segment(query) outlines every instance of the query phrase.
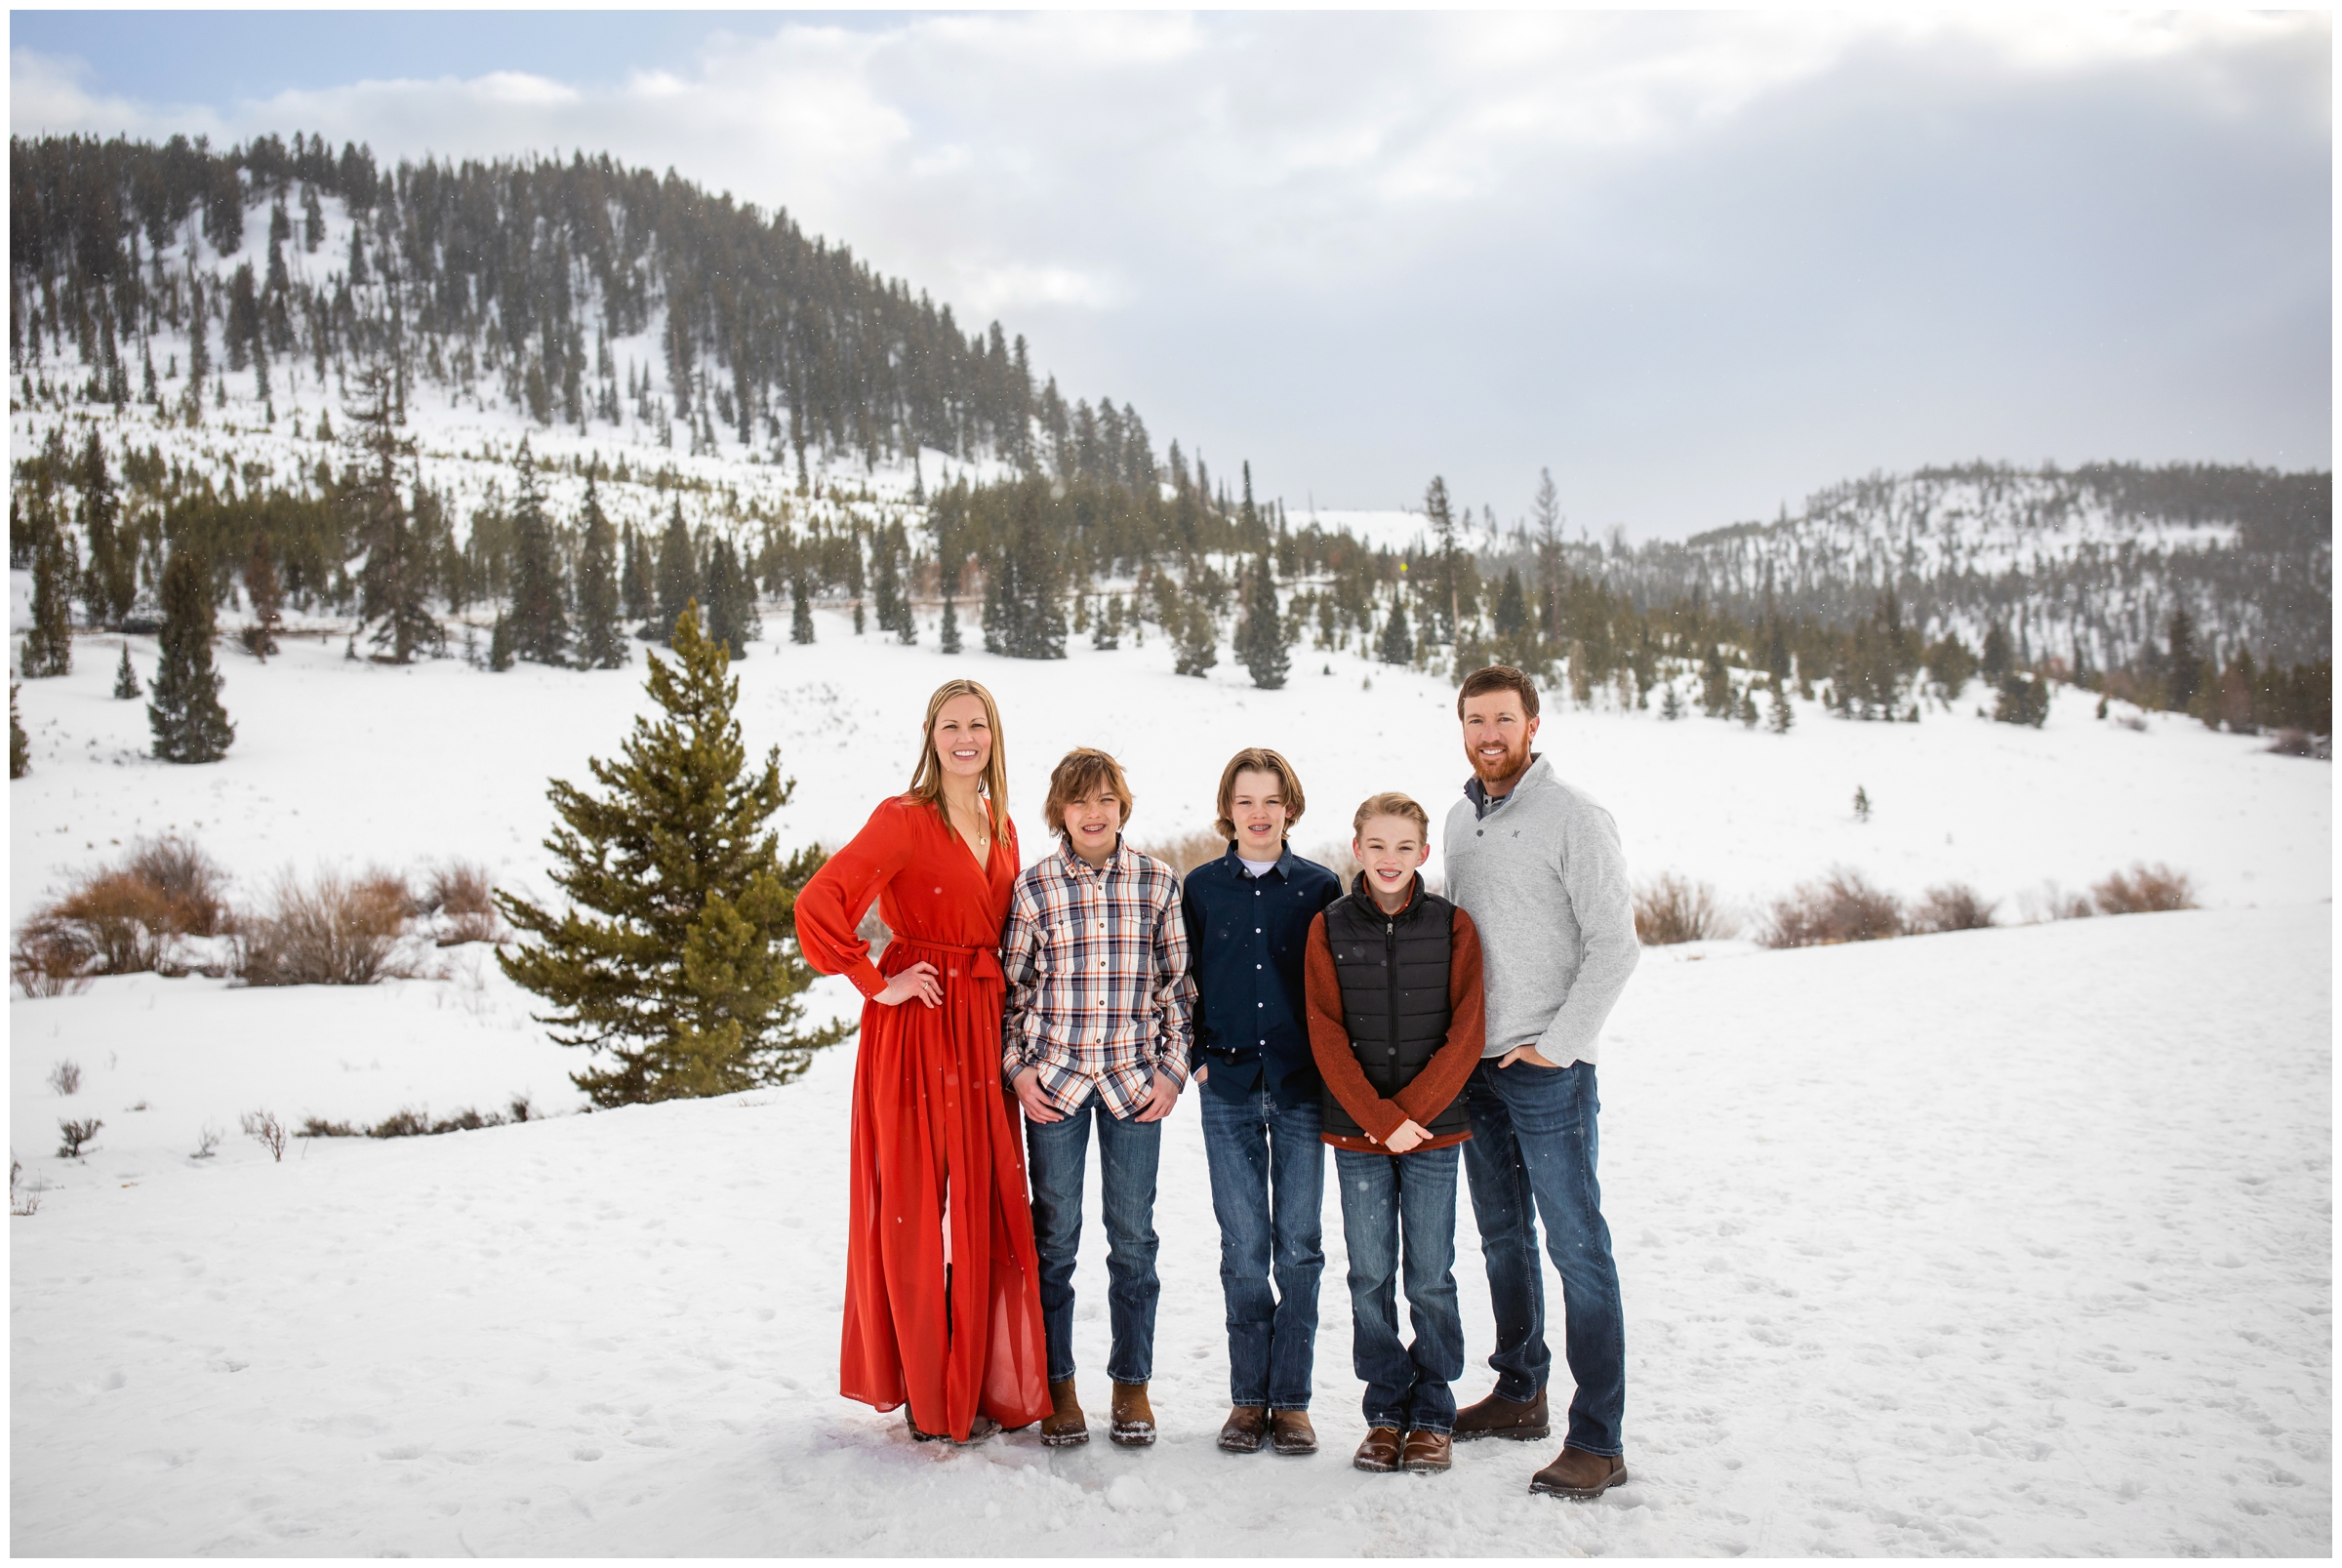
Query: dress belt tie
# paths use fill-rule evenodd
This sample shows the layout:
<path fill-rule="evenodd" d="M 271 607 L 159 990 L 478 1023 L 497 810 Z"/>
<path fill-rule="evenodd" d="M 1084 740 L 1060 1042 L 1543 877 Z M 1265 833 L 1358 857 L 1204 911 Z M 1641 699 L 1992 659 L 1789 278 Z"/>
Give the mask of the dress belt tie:
<path fill-rule="evenodd" d="M 971 978 L 1005 982 L 1005 978 L 998 961 L 997 949 L 989 946 L 960 946 L 909 937 L 897 937 L 889 944 L 889 953 L 898 947 L 915 949 L 922 954 L 941 954 L 948 960 L 945 966 L 947 978 L 958 976 L 963 970 L 950 968 L 949 960 L 957 960 Z"/>

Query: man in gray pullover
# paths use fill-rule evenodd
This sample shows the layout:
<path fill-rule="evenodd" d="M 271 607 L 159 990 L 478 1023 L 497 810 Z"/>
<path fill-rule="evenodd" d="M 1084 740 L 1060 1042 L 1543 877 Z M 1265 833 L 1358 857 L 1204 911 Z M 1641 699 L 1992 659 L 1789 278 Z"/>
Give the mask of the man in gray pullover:
<path fill-rule="evenodd" d="M 1536 1234 L 1539 1218 L 1563 1288 L 1566 1361 L 1574 1383 L 1564 1448 L 1530 1483 L 1533 1491 L 1589 1499 L 1628 1478 L 1623 1456 L 1624 1364 L 1623 1306 L 1595 1174 L 1597 1152 L 1595 1065 L 1600 1030 L 1640 956 L 1620 840 L 1611 816 L 1531 749 L 1539 725 L 1537 688 L 1518 668 L 1491 665 L 1464 681 L 1457 705 L 1474 776 L 1444 824 L 1446 894 L 1478 927 L 1485 958 L 1486 1049 L 1465 1091 L 1472 1130 L 1464 1157 L 1496 1315 L 1495 1390 L 1457 1415 L 1453 1440 L 1496 1436 L 1531 1441 L 1551 1435 L 1546 1388 L 1552 1358 L 1544 1334 L 1544 1286 Z"/>

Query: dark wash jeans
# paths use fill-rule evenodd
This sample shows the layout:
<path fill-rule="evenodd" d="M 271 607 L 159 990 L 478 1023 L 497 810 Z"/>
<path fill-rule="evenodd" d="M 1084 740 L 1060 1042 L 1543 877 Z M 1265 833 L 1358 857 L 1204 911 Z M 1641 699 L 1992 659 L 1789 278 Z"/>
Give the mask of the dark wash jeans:
<path fill-rule="evenodd" d="M 1537 1234 L 1538 1220 L 1562 1283 L 1566 1360 L 1575 1387 L 1568 1413 L 1567 1445 L 1595 1455 L 1623 1454 L 1624 1366 L 1623 1307 L 1608 1228 L 1601 1215 L 1596 1178 L 1598 1095 L 1593 1063 L 1553 1069 L 1522 1061 L 1501 1069 L 1488 1058 L 1475 1067 L 1465 1092 L 1474 1136 L 1465 1146 L 1465 1163 L 1481 1238 L 1496 1323 L 1496 1348 L 1488 1363 L 1498 1374 L 1496 1392 L 1508 1399 L 1527 1401 L 1546 1386 L 1553 1361 L 1545 1337 L 1545 1296 Z"/>
<path fill-rule="evenodd" d="M 1319 1285 L 1322 1268 L 1322 1197 L 1325 1160 L 1320 1106 L 1313 1101 L 1281 1108 L 1266 1086 L 1224 1096 L 1207 1080 L 1200 1090 L 1200 1111 L 1215 1212 L 1221 1234 L 1221 1274 L 1228 1331 L 1232 1404 L 1303 1412 L 1311 1403 Z"/>
<path fill-rule="evenodd" d="M 1456 1411 L 1452 1385 L 1464 1368 L 1463 1331 L 1453 1272 L 1458 1146 L 1393 1155 L 1335 1149 L 1353 1318 L 1353 1368 L 1366 1387 L 1361 1408 L 1368 1425 L 1442 1433 L 1452 1432 Z M 1403 1267 L 1404 1285 L 1414 1336 L 1411 1346 L 1400 1343 L 1395 1294 Z"/>
<path fill-rule="evenodd" d="M 1082 1198 L 1091 1127 L 1095 1121 L 1100 1153 L 1102 1209 L 1108 1240 L 1109 1304 L 1111 1338 L 1108 1376 L 1118 1385 L 1150 1382 L 1159 1283 L 1156 1271 L 1158 1241 L 1152 1223 L 1162 1123 L 1116 1119 L 1094 1091 L 1081 1106 L 1053 1124 L 1025 1120 L 1049 1381 L 1058 1383 L 1075 1375 L 1071 1342 L 1075 1293 L 1072 1284 L 1082 1225 Z"/>

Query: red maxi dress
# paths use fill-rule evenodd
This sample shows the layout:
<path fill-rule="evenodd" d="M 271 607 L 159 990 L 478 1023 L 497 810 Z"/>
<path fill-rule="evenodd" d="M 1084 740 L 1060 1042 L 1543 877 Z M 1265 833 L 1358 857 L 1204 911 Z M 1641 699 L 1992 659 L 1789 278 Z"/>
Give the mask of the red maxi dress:
<path fill-rule="evenodd" d="M 912 999 L 896 1008 L 865 1000 L 852 1107 L 849 1240 L 840 1374 L 841 1394 L 888 1411 L 908 1401 L 918 1429 L 965 1439 L 979 1411 L 1012 1429 L 1050 1413 L 1037 1265 L 1021 1141 L 1000 1082 L 1003 978 L 996 949 L 1019 864 L 1013 825 L 995 839 L 982 867 L 938 806 L 898 797 L 877 807 L 862 831 L 809 881 L 794 905 L 800 950 L 817 971 L 845 974 L 868 999 L 915 961 L 933 963 L 942 988 L 940 1007 Z M 894 938 L 875 966 L 856 929 L 874 897 Z"/>

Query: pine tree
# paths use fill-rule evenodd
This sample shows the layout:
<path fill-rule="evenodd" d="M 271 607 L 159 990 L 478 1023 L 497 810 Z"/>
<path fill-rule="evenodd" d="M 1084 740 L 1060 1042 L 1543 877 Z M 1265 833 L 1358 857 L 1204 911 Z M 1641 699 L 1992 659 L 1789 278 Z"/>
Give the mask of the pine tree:
<path fill-rule="evenodd" d="M 638 625 L 651 621 L 656 613 L 652 575 L 643 539 L 630 520 L 625 528 L 621 588 L 621 596 L 626 620 Z"/>
<path fill-rule="evenodd" d="M 872 585 L 876 623 L 881 631 L 895 631 L 905 608 L 894 532 L 890 529 L 880 529 L 873 535 L 873 563 Z"/>
<path fill-rule="evenodd" d="M 1528 616 L 1523 585 L 1517 569 L 1509 567 L 1500 588 L 1494 612 L 1493 623 L 1496 636 L 1511 646 L 1517 643 L 1527 630 Z"/>
<path fill-rule="evenodd" d="M 18 684 L 12 681 L 10 687 L 10 777 L 12 781 L 25 776 L 30 772 L 28 736 L 21 724 L 17 705 Z"/>
<path fill-rule="evenodd" d="M 2013 665 L 2013 650 L 2011 640 L 2004 625 L 1997 621 L 1989 626 L 1983 642 L 1978 671 L 1987 682 L 1997 686 Z"/>
<path fill-rule="evenodd" d="M 80 466 L 83 526 L 90 555 L 82 593 L 92 621 L 116 628 L 131 612 L 136 594 L 136 543 L 120 537 L 121 503 L 109 475 L 103 448 L 95 429 L 90 432 Z"/>
<path fill-rule="evenodd" d="M 984 630 L 987 650 L 1015 658 L 1052 660 L 1065 658 L 1066 629 L 1057 543 L 1050 535 L 1039 503 L 1046 491 L 1042 481 L 1029 480 L 1018 484 L 1008 539 L 987 574 Z"/>
<path fill-rule="evenodd" d="M 243 571 L 253 623 L 241 633 L 245 648 L 262 662 L 278 652 L 276 629 L 281 617 L 281 591 L 273 561 L 273 555 L 266 534 L 257 531 Z"/>
<path fill-rule="evenodd" d="M 1110 597 L 1093 618 L 1092 640 L 1093 647 L 1102 651 L 1110 651 L 1118 648 L 1124 622 L 1123 602 L 1120 594 Z"/>
<path fill-rule="evenodd" d="M 588 473 L 583 512 L 584 539 L 577 576 L 579 634 L 579 662 L 582 667 L 610 669 L 624 666 L 626 657 L 620 625 L 620 583 L 616 558 L 617 533 L 599 504 L 594 475 Z"/>
<path fill-rule="evenodd" d="M 561 824 L 546 842 L 559 865 L 550 878 L 569 898 L 570 907 L 557 913 L 506 893 L 497 899 L 507 921 L 532 941 L 498 958 L 507 977 L 546 1000 L 556 1041 L 595 1053 L 597 1064 L 571 1077 L 600 1106 L 727 1093 L 788 1081 L 803 1072 L 813 1053 L 844 1037 L 846 1024 L 806 1027 L 802 995 L 814 979 L 796 950 L 793 899 L 825 858 L 816 846 L 782 860 L 767 822 L 794 791 L 779 775 L 777 747 L 751 776 L 734 711 L 738 689 L 719 648 L 702 636 L 695 607 L 688 607 L 673 628 L 674 666 L 651 656 L 648 689 L 662 716 L 640 716 L 617 762 L 589 760 L 588 769 L 607 793 L 597 797 L 557 780 L 549 791 Z"/>
<path fill-rule="evenodd" d="M 1853 810 L 1858 822 L 1868 824 L 1872 811 L 1872 803 L 1866 789 L 1859 784 L 1853 799 Z"/>
<path fill-rule="evenodd" d="M 65 532 L 46 483 L 36 485 L 30 498 L 29 520 L 33 535 L 31 603 L 32 625 L 26 632 L 20 652 L 20 667 L 24 678 L 62 676 L 71 672 L 71 600 L 73 581 L 78 576 L 72 543 Z"/>
<path fill-rule="evenodd" d="M 345 496 L 357 515 L 356 546 L 366 555 L 358 582 L 361 621 L 377 623 L 370 642 L 378 649 L 387 649 L 391 663 L 408 663 L 418 652 L 437 652 L 445 635 L 428 607 L 430 565 L 427 550 L 419 540 L 399 479 L 400 463 L 414 460 L 414 443 L 400 435 L 392 371 L 378 359 L 364 366 L 352 377 L 358 401 L 345 411 L 351 422 L 348 443 L 361 478 Z"/>
<path fill-rule="evenodd" d="M 1244 616 L 1237 632 L 1234 651 L 1259 688 L 1281 689 L 1290 670 L 1285 632 L 1279 615 L 1276 591 L 1269 555 L 1265 552 L 1258 556 L 1247 585 Z M 1250 507 L 1249 467 L 1246 463 L 1246 506 Z"/>
<path fill-rule="evenodd" d="M 511 619 L 507 612 L 500 607 L 492 625 L 488 666 L 492 672 L 502 672 L 509 670 L 515 663 L 514 637 Z"/>
<path fill-rule="evenodd" d="M 1754 695 L 1753 687 L 1744 686 L 1741 690 L 1735 704 L 1734 715 L 1744 728 L 1753 730 L 1758 721 L 1760 716 Z"/>
<path fill-rule="evenodd" d="M 1391 615 L 1381 635 L 1378 650 L 1380 661 L 1388 664 L 1404 666 L 1412 662 L 1413 645 L 1402 596 L 1394 594 Z"/>
<path fill-rule="evenodd" d="M 945 594 L 939 635 L 939 647 L 944 654 L 955 656 L 963 651 L 963 643 L 957 621 L 954 598 L 950 595 Z"/>
<path fill-rule="evenodd" d="M 2184 605 L 2174 610 L 2167 623 L 2167 704 L 2174 711 L 2187 711 L 2202 683 L 2201 657 L 2196 642 L 2194 618 Z"/>
<path fill-rule="evenodd" d="M 1202 677 L 1218 663 L 1218 627 L 1209 606 L 1199 593 L 1191 592 L 1181 595 L 1179 620 L 1174 633 L 1175 674 Z"/>
<path fill-rule="evenodd" d="M 697 601 L 704 591 L 694 546 L 681 513 L 679 498 L 673 504 L 668 523 L 660 540 L 655 574 L 658 607 L 657 623 L 660 643 L 670 640 L 675 623 L 688 605 Z"/>
<path fill-rule="evenodd" d="M 1732 688 L 1728 671 L 1722 660 L 1719 647 L 1712 643 L 1703 664 L 1702 675 L 1702 703 L 1704 713 L 1713 718 L 1723 718 L 1730 714 L 1732 703 Z"/>
<path fill-rule="evenodd" d="M 1683 706 L 1672 679 L 1664 688 L 1663 699 L 1660 714 L 1662 720 L 1671 722 L 1678 720 L 1683 716 Z"/>
<path fill-rule="evenodd" d="M 1768 722 L 1768 727 L 1773 734 L 1786 735 L 1792 728 L 1795 721 L 1794 711 L 1783 686 L 1776 682 L 1772 692 Z"/>
<path fill-rule="evenodd" d="M 809 645 L 815 641 L 815 629 L 803 574 L 799 572 L 790 579 L 791 608 L 791 642 L 801 645 Z M 956 653 L 956 626 L 950 628 L 951 645 L 945 651 Z"/>
<path fill-rule="evenodd" d="M 135 700 L 143 695 L 143 690 L 138 678 L 128 651 L 126 638 L 121 645 L 121 655 L 111 695 L 117 700 L 128 701 Z"/>
<path fill-rule="evenodd" d="M 523 660 L 545 664 L 568 663 L 570 632 L 556 536 L 537 473 L 528 436 L 523 436 L 514 459 L 516 494 L 513 509 L 513 586 L 510 612 L 514 652 Z"/>
<path fill-rule="evenodd" d="M 212 663 L 214 618 L 209 566 L 194 548 L 183 546 L 171 554 L 159 587 L 163 616 L 159 636 L 161 656 L 148 707 L 154 756 L 166 761 L 194 764 L 218 761 L 232 744 L 235 732 L 218 699 L 222 681 Z"/>
<path fill-rule="evenodd" d="M 719 539 L 711 546 L 707 577 L 709 598 L 707 632 L 708 639 L 725 647 L 734 661 L 746 659 L 746 644 L 758 633 L 752 585 L 731 542 Z"/>

